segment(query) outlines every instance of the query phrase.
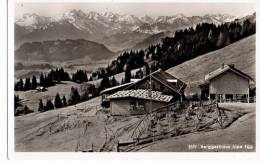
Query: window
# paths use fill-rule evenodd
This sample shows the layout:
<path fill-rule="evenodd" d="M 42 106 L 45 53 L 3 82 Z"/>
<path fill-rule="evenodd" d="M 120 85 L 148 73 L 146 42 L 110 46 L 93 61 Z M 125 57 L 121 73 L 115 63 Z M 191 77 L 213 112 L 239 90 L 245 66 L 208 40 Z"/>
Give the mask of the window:
<path fill-rule="evenodd" d="M 226 101 L 233 101 L 233 94 L 227 94 L 225 95 Z"/>
<path fill-rule="evenodd" d="M 134 101 L 130 101 L 130 109 L 128 110 L 133 111 L 144 111 L 145 110 L 145 106 L 143 101 L 139 101 L 133 100 Z"/>
<path fill-rule="evenodd" d="M 216 99 L 215 94 L 210 94 L 210 98 L 212 99 Z"/>
<path fill-rule="evenodd" d="M 144 102 L 140 101 L 139 102 L 138 100 L 136 107 L 138 112 L 139 111 L 144 111 L 144 105 L 145 107 Z"/>
<path fill-rule="evenodd" d="M 130 111 L 135 111 L 136 102 L 134 101 L 130 101 Z"/>

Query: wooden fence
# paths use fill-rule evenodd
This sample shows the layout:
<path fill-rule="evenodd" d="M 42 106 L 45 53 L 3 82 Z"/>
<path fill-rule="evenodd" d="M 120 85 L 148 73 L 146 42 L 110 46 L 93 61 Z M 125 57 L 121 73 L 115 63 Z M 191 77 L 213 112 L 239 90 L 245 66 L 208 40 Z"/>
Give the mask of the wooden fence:
<path fill-rule="evenodd" d="M 191 104 L 197 106 L 202 106 L 206 108 L 204 109 L 211 108 L 218 108 L 219 110 L 217 103 L 215 102 L 206 101 L 202 102 L 183 102 L 183 104 L 180 104 L 179 102 L 168 105 L 164 107 L 153 110 L 153 112 L 144 116 L 136 126 L 131 137 L 133 138 L 133 141 L 125 142 L 118 142 L 117 145 L 117 150 L 118 152 L 123 151 L 131 151 L 144 144 L 150 143 L 155 141 L 167 138 L 174 136 L 182 135 L 188 133 L 183 129 L 176 129 L 168 131 L 164 131 L 160 134 L 151 133 L 151 136 L 141 137 L 141 134 L 146 130 L 148 130 L 151 125 L 151 119 L 153 119 L 154 115 L 158 116 L 163 114 L 167 114 L 167 112 L 171 112 L 175 110 L 176 111 L 177 110 L 182 111 L 182 110 L 178 108 L 183 108 L 188 109 Z M 220 123 L 222 123 L 222 119 L 221 118 Z M 184 109 L 183 112 L 185 112 Z"/>

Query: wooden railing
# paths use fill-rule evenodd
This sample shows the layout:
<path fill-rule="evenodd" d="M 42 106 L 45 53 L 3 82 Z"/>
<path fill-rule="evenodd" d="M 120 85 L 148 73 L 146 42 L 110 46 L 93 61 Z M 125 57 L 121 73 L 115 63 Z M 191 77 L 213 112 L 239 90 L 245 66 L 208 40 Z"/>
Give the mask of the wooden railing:
<path fill-rule="evenodd" d="M 230 99 L 225 99 L 221 100 L 221 103 L 227 102 L 232 103 L 232 102 L 235 103 L 240 102 L 244 103 L 248 103 L 249 100 L 249 103 L 255 103 L 256 101 L 255 97 L 251 97 L 248 99 L 249 98 L 244 98 Z"/>

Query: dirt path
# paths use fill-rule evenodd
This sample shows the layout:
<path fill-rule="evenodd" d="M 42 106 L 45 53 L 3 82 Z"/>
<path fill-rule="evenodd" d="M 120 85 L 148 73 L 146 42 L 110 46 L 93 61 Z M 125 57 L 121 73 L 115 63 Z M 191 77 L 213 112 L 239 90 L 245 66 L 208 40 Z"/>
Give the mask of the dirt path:
<path fill-rule="evenodd" d="M 140 149 L 139 151 L 144 151 L 142 152 L 150 151 L 154 152 L 158 151 L 169 152 L 186 152 L 209 151 L 223 151 L 227 152 L 232 151 L 240 152 L 247 151 L 251 151 L 249 152 L 255 151 L 255 104 L 229 103 L 231 104 L 220 104 L 220 106 L 231 110 L 235 110 L 246 114 L 244 115 L 231 124 L 228 128 L 224 129 L 220 129 L 215 131 L 205 132 L 200 132 L 176 137 L 156 142 Z"/>

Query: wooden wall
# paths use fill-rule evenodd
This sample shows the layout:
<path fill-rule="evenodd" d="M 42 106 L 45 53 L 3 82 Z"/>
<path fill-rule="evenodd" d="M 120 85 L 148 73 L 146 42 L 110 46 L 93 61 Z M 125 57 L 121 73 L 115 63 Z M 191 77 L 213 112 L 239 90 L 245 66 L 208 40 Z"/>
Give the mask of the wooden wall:
<path fill-rule="evenodd" d="M 210 94 L 248 94 L 249 90 L 249 80 L 246 79 L 238 75 L 231 71 L 228 71 L 210 81 L 209 90 Z"/>
<path fill-rule="evenodd" d="M 110 105 L 111 115 L 119 115 L 126 116 L 133 115 L 144 114 L 150 110 L 150 101 L 148 100 L 143 100 L 130 98 L 127 98 L 123 99 L 113 99 L 110 101 Z M 145 111 L 130 111 L 130 101 L 135 101 L 133 100 L 138 101 L 144 101 Z M 152 105 L 153 110 L 154 110 L 161 107 L 166 106 L 167 104 L 166 102 L 162 102 L 154 101 L 153 100 Z"/>

